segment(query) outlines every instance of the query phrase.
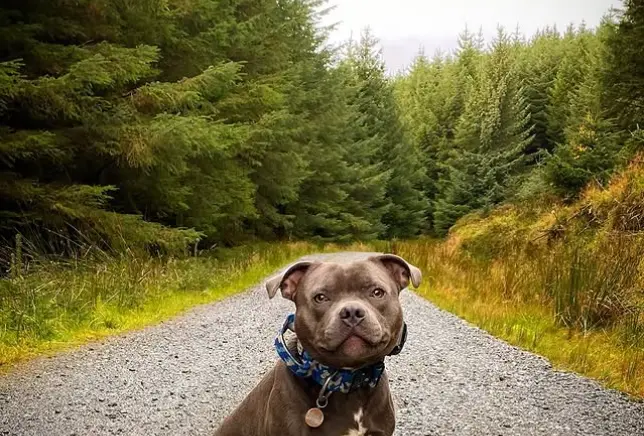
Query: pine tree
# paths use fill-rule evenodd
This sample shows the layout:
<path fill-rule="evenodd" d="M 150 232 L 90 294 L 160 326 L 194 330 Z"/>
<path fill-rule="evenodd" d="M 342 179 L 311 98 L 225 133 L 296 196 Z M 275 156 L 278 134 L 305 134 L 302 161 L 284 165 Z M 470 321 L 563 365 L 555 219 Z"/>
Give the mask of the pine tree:
<path fill-rule="evenodd" d="M 603 90 L 602 75 L 607 57 L 601 36 L 587 38 L 585 62 L 581 67 L 584 76 L 579 80 L 566 103 L 568 110 L 562 143 L 558 143 L 551 157 L 546 163 L 544 173 L 546 180 L 552 187 L 556 193 L 564 197 L 575 197 L 590 180 L 602 183 L 607 181 L 612 170 L 618 162 L 622 142 L 614 127 L 614 121 L 607 118 L 601 102 Z M 610 30 L 606 25 L 597 31 L 601 34 Z"/>
<path fill-rule="evenodd" d="M 488 48 L 481 33 L 462 32 L 454 54 L 438 53 L 430 59 L 421 52 L 405 74 L 388 78 L 376 39 L 367 31 L 343 53 L 327 45 L 328 30 L 318 26 L 323 0 L 136 1 L 69 2 L 61 0 L 29 2 L 7 1 L 0 8 L 0 239 L 9 240 L 18 231 L 46 252 L 67 253 L 74 244 L 92 244 L 115 250 L 131 248 L 182 253 L 190 243 L 237 244 L 250 239 L 307 238 L 330 240 L 413 237 L 425 231 L 443 234 L 465 213 L 544 194 L 574 197 L 589 180 L 601 182 L 642 144 L 641 47 L 642 5 L 628 0 L 617 24 L 607 19 L 597 30 L 570 27 L 562 37 L 556 29 L 545 29 L 527 41 L 518 30 L 509 36 L 502 31 Z"/>
<path fill-rule="evenodd" d="M 83 235 L 65 236 L 115 244 L 122 240 L 145 247 L 174 244 L 177 250 L 201 237 L 211 242 L 238 243 L 246 236 L 279 237 L 289 233 L 299 218 L 292 211 L 307 201 L 304 186 L 321 185 L 324 177 L 313 170 L 311 147 L 321 138 L 318 156 L 336 156 L 330 162 L 332 177 L 319 201 L 331 201 L 319 209 L 334 208 L 333 221 L 321 231 L 336 237 L 353 237 L 349 223 L 355 224 L 345 190 L 355 184 L 336 177 L 346 169 L 345 147 L 337 139 L 347 136 L 346 119 L 336 123 L 332 111 L 347 112 L 348 103 L 340 96 L 334 104 L 320 105 L 329 84 L 340 77 L 330 71 L 330 53 L 323 49 L 325 34 L 316 28 L 314 10 L 320 3 L 296 0 L 291 2 L 198 0 L 188 3 L 146 1 L 136 2 L 68 3 L 63 1 L 3 4 L 0 13 L 5 44 L 0 45 L 0 112 L 2 119 L 2 194 L 5 235 L 31 228 L 55 229 L 47 235 L 82 231 Z M 367 217 L 361 228 L 380 223 Z M 335 131 L 333 140 L 324 137 L 327 129 Z M 336 193 L 335 180 L 346 186 Z M 342 85 L 333 84 L 341 95 Z M 122 231 L 133 233 L 124 239 Z"/>
<path fill-rule="evenodd" d="M 448 161 L 453 152 L 456 128 L 465 108 L 465 102 L 477 74 L 477 69 L 482 58 L 484 41 L 481 32 L 475 36 L 467 28 L 459 37 L 459 46 L 455 58 L 438 54 L 430 61 L 420 55 L 412 65 L 408 75 L 397 80 L 397 96 L 404 126 L 408 133 L 406 137 L 421 153 L 421 159 L 427 176 L 423 191 L 429 202 L 426 215 L 430 229 L 434 227 L 435 211 L 438 204 L 442 199 L 450 182 Z"/>
<path fill-rule="evenodd" d="M 609 112 L 609 116 L 616 119 L 622 129 L 631 132 L 637 132 L 634 137 L 638 143 L 639 148 L 644 142 L 644 137 L 640 130 L 644 124 L 644 47 L 642 43 L 644 39 L 644 3 L 640 0 L 624 0 L 625 8 L 620 17 L 619 22 L 614 30 L 607 22 L 608 31 L 606 41 L 607 51 L 607 61 L 603 79 L 605 90 L 603 104 Z"/>
<path fill-rule="evenodd" d="M 381 235 L 386 238 L 397 237 L 411 237 L 420 233 L 424 226 L 427 203 L 421 190 L 425 180 L 425 176 L 417 149 L 405 140 L 399 118 L 394 96 L 392 83 L 385 77 L 385 65 L 377 48 L 378 42 L 367 29 L 356 46 L 350 44 L 346 65 L 354 94 L 352 100 L 355 116 L 351 126 L 353 133 L 353 148 L 350 152 L 350 164 L 361 169 L 361 173 L 356 181 L 360 185 L 359 192 L 354 192 L 353 198 L 357 198 L 372 215 L 369 222 L 381 222 L 382 226 L 374 229 L 374 236 Z"/>
<path fill-rule="evenodd" d="M 326 62 L 334 55 L 328 51 L 323 51 L 327 59 L 320 59 L 307 69 L 302 77 L 303 83 L 308 84 L 302 90 L 302 108 L 308 115 L 308 121 L 303 132 L 302 151 L 305 161 L 306 175 L 298 190 L 298 200 L 285 205 L 285 213 L 294 216 L 293 226 L 286 231 L 290 237 L 301 238 L 310 237 L 317 240 L 350 240 L 361 234 L 364 227 L 369 228 L 369 223 L 349 212 L 346 206 L 349 185 L 353 180 L 352 172 L 345 159 L 345 149 L 348 139 L 346 134 L 350 116 L 344 84 L 344 73 L 338 69 L 326 69 Z"/>
<path fill-rule="evenodd" d="M 523 84 L 533 126 L 533 141 L 528 148 L 528 153 L 532 155 L 537 159 L 543 155 L 542 151 L 553 151 L 555 144 L 547 133 L 552 121 L 556 122 L 560 121 L 553 118 L 549 119 L 548 109 L 549 97 L 553 91 L 553 87 L 563 56 L 563 48 L 564 44 L 558 32 L 550 28 L 546 28 L 535 35 L 530 42 L 520 49 L 518 65 L 520 79 Z M 559 83 L 558 93 L 568 90 Z"/>
<path fill-rule="evenodd" d="M 595 38 L 593 34 L 585 29 L 576 30 L 570 26 L 562 42 L 564 51 L 562 60 L 558 67 L 554 82 L 550 92 L 549 103 L 547 109 L 547 118 L 548 122 L 547 137 L 550 144 L 555 145 L 564 141 L 564 131 L 567 125 L 571 109 L 570 105 L 573 97 L 584 76 L 588 73 L 586 68 L 589 64 L 589 46 Z"/>
<path fill-rule="evenodd" d="M 480 65 L 476 80 L 472 83 L 464 111 L 456 130 L 455 147 L 448 161 L 448 178 L 441 188 L 443 196 L 436 201 L 434 222 L 437 230 L 443 234 L 459 218 L 471 210 L 499 203 L 509 196 L 507 189 L 515 175 L 522 170 L 528 145 L 532 141 L 529 109 L 518 76 L 515 62 L 516 56 L 512 42 L 501 28 L 492 46 L 492 52 Z"/>

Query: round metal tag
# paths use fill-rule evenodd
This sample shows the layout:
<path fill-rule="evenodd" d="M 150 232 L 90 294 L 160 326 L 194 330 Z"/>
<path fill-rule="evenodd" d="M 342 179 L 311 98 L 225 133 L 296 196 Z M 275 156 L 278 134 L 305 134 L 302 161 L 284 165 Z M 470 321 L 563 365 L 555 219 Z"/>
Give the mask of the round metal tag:
<path fill-rule="evenodd" d="M 316 407 L 308 410 L 305 416 L 305 422 L 309 427 L 313 428 L 317 428 L 321 426 L 324 420 L 324 415 L 322 410 Z"/>

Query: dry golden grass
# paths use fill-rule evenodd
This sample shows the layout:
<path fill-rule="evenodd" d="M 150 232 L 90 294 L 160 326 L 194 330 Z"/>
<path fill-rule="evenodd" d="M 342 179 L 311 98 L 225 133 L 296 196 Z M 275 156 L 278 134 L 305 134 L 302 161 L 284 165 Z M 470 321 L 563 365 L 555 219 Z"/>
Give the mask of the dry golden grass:
<path fill-rule="evenodd" d="M 420 292 L 434 302 L 502 338 L 547 357 L 560 367 L 580 372 L 638 397 L 644 397 L 644 157 L 638 157 L 605 187 L 589 186 L 577 202 L 570 204 L 545 203 L 503 206 L 487 214 L 473 214 L 459 221 L 445 241 L 420 241 L 392 243 L 390 249 L 410 259 L 428 272 L 428 284 Z"/>
<path fill-rule="evenodd" d="M 644 397 L 644 313 L 635 306 L 617 305 L 619 312 L 605 299 L 597 305 L 598 294 L 591 292 L 591 288 L 598 285 L 610 271 L 602 269 L 599 274 L 574 272 L 575 268 L 601 268 L 616 262 L 588 264 L 585 257 L 575 266 L 573 259 L 565 252 L 541 252 L 521 255 L 517 252 L 509 253 L 504 258 L 487 261 L 470 259 L 466 253 L 455 249 L 449 242 L 431 241 L 398 242 L 391 245 L 391 250 L 419 266 L 426 272 L 427 280 L 418 292 L 441 307 L 509 342 L 546 357 L 557 367 L 578 372 L 601 381 L 606 386 L 619 389 L 637 397 Z M 606 252 L 604 257 L 615 256 L 616 252 Z M 578 279 L 571 280 L 571 276 L 576 274 Z"/>

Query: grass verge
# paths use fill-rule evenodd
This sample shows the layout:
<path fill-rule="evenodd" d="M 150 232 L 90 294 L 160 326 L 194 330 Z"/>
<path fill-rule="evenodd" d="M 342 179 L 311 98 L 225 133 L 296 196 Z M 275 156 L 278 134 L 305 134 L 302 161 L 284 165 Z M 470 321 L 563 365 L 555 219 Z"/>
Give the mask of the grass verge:
<path fill-rule="evenodd" d="M 276 269 L 306 254 L 313 252 L 337 251 L 339 247 L 331 245 L 322 246 L 304 243 L 283 243 L 258 245 L 220 251 L 212 256 L 181 259 L 158 259 L 127 255 L 98 262 L 42 263 L 27 274 L 15 273 L 0 282 L 0 371 L 9 369 L 17 363 L 38 355 L 47 354 L 98 339 L 151 325 L 175 316 L 195 306 L 216 301 L 258 283 Z"/>
<path fill-rule="evenodd" d="M 601 320 L 595 317 L 596 323 L 584 325 L 580 322 L 571 323 L 570 313 L 582 313 L 595 302 L 580 295 L 564 300 L 557 292 L 579 293 L 595 291 L 599 285 L 590 281 L 603 271 L 601 267 L 582 256 L 580 263 L 585 267 L 580 269 L 562 252 L 530 253 L 531 262 L 514 252 L 494 261 L 475 261 L 462 251 L 451 246 L 448 242 L 432 241 L 397 242 L 390 245 L 388 250 L 399 254 L 426 271 L 427 279 L 419 290 L 420 294 L 441 308 L 447 310 L 510 343 L 548 358 L 556 368 L 574 371 L 600 381 L 605 386 L 623 391 L 637 398 L 644 398 L 644 331 L 641 313 L 636 311 L 625 311 L 617 317 Z M 569 269 L 567 275 L 556 269 L 555 265 Z M 610 292 L 618 292 L 617 285 Z M 608 303 L 602 303 L 601 307 L 608 307 Z M 605 253 L 612 257 L 616 253 Z"/>

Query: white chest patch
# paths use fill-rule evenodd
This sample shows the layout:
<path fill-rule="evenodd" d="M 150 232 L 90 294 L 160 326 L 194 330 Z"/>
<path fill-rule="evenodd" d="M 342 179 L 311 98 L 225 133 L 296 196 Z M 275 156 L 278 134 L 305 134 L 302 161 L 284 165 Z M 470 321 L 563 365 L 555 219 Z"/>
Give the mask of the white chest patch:
<path fill-rule="evenodd" d="M 368 429 L 364 426 L 363 417 L 364 412 L 361 407 L 354 415 L 354 419 L 356 424 L 358 428 L 356 429 L 353 428 L 348 430 L 348 432 L 343 436 L 366 436 Z"/>

